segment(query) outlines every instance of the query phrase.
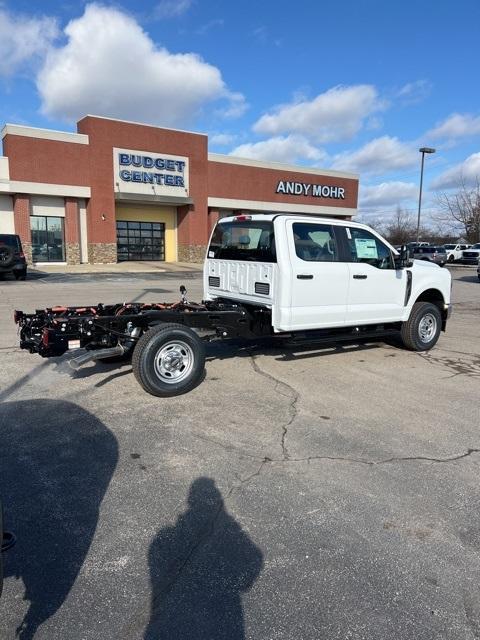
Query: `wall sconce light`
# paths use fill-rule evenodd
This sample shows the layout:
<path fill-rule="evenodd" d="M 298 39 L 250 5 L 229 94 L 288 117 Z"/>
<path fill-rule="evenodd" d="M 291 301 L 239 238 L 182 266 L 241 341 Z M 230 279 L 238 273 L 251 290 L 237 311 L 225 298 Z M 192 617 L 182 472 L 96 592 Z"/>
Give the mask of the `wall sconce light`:
<path fill-rule="evenodd" d="M 103 214 L 101 216 L 102 221 L 105 221 L 106 220 L 106 216 L 107 215 Z"/>

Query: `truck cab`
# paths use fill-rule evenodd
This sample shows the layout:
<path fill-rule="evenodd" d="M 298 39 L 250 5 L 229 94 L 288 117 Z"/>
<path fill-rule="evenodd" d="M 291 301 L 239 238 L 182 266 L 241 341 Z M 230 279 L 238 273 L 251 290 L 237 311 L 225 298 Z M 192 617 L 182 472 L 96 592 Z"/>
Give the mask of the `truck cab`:
<path fill-rule="evenodd" d="M 373 229 L 355 222 L 297 214 L 255 214 L 227 217 L 218 222 L 212 234 L 204 265 L 204 291 L 206 300 L 229 299 L 244 304 L 262 306 L 270 310 L 273 333 L 407 322 L 414 304 L 419 301 L 433 302 L 440 311 L 444 329 L 450 305 L 451 275 L 434 264 L 421 261 L 401 262 L 399 253 Z"/>

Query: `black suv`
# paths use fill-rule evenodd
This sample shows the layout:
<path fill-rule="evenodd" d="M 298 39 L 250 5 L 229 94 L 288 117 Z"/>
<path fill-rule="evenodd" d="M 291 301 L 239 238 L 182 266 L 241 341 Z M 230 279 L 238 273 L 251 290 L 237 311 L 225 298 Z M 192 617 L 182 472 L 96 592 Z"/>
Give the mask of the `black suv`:
<path fill-rule="evenodd" d="M 0 234 L 0 276 L 7 273 L 12 273 L 17 280 L 25 280 L 27 273 L 27 265 L 19 236 L 12 234 Z"/>

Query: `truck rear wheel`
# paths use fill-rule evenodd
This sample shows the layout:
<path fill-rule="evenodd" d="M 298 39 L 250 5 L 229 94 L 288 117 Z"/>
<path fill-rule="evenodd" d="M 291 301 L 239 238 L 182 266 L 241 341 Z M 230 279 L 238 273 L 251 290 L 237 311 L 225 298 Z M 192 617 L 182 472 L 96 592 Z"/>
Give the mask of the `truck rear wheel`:
<path fill-rule="evenodd" d="M 205 357 L 205 350 L 203 342 L 194 331 L 180 324 L 163 324 L 154 327 L 146 332 L 138 341 L 133 352 L 132 361 L 133 372 L 140 385 L 150 394 L 161 397 L 169 397 L 186 393 L 198 385 L 204 375 Z"/>
<path fill-rule="evenodd" d="M 428 302 L 418 302 L 414 304 L 408 320 L 402 324 L 401 331 L 401 339 L 405 347 L 411 350 L 418 351 L 426 351 L 432 348 L 438 340 L 440 334 L 442 323 L 441 313 L 437 306 Z"/>

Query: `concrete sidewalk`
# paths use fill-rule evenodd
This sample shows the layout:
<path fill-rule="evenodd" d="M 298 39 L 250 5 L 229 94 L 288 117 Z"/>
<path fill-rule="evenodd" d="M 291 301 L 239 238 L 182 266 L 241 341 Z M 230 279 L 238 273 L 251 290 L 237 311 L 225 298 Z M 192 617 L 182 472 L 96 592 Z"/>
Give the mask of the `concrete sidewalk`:
<path fill-rule="evenodd" d="M 149 273 L 156 272 L 161 273 L 190 271 L 195 272 L 202 271 L 203 267 L 202 263 L 167 262 L 155 261 L 131 261 L 127 262 L 104 264 L 82 264 L 78 265 L 48 264 L 35 265 L 29 268 L 30 272 L 43 273 L 142 273 Z"/>

